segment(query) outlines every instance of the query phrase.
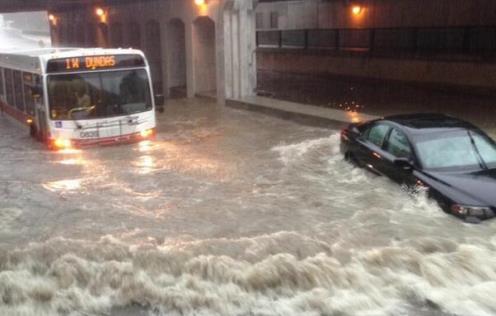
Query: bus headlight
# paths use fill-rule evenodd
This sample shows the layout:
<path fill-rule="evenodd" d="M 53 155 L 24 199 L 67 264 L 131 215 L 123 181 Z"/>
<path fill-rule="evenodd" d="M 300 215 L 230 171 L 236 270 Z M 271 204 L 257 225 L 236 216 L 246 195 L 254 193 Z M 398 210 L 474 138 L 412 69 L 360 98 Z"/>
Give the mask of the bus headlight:
<path fill-rule="evenodd" d="M 141 130 L 140 134 L 142 138 L 148 138 L 154 135 L 154 129 L 147 129 L 142 131 Z"/>
<path fill-rule="evenodd" d="M 72 144 L 71 140 L 62 138 L 57 138 L 52 141 L 52 143 L 54 148 L 57 149 L 68 149 L 72 148 Z"/>
<path fill-rule="evenodd" d="M 484 217 L 494 217 L 494 213 L 491 209 L 490 207 L 471 206 L 467 206 L 456 204 L 455 204 L 451 206 L 451 209 L 454 214 L 465 216 Z"/>

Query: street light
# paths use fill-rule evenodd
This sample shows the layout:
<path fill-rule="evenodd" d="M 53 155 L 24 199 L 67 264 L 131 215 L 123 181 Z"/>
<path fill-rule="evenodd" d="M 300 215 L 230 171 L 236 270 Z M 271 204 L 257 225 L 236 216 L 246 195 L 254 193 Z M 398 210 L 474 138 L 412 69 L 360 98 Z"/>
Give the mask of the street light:
<path fill-rule="evenodd" d="M 208 15 L 208 0 L 194 0 L 194 2 L 198 9 L 198 13 L 200 16 L 204 16 Z"/>
<path fill-rule="evenodd" d="M 357 16 L 360 15 L 363 9 L 360 5 L 355 5 L 352 7 L 352 11 L 353 15 Z"/>
<path fill-rule="evenodd" d="M 95 9 L 95 13 L 98 18 L 99 18 L 101 23 L 106 23 L 107 21 L 107 11 L 100 7 L 98 7 Z"/>
<path fill-rule="evenodd" d="M 48 18 L 50 22 L 53 25 L 51 26 L 56 26 L 58 21 L 57 17 L 53 14 L 49 14 Z"/>
<path fill-rule="evenodd" d="M 95 9 L 95 12 L 97 16 L 102 17 L 105 13 L 105 11 L 101 8 L 99 7 Z"/>

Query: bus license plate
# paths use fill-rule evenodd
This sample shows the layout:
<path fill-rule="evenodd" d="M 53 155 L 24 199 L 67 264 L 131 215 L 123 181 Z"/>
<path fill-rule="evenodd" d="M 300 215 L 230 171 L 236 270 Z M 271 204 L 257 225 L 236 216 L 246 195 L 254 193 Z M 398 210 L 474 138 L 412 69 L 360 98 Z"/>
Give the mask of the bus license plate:
<path fill-rule="evenodd" d="M 81 131 L 80 134 L 80 138 L 99 138 L 99 132 L 97 131 Z"/>

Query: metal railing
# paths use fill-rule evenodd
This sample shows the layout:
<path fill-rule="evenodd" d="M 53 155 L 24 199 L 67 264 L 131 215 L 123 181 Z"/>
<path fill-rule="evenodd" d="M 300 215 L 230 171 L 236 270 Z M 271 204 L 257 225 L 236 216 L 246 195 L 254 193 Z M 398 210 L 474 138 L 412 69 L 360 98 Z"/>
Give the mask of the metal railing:
<path fill-rule="evenodd" d="M 375 57 L 400 58 L 418 58 L 442 60 L 478 61 L 491 62 L 496 60 L 496 26 L 469 26 L 465 27 L 409 28 L 383 28 L 361 29 L 317 29 L 257 31 L 257 47 L 261 48 L 306 50 L 323 54 L 349 53 Z"/>

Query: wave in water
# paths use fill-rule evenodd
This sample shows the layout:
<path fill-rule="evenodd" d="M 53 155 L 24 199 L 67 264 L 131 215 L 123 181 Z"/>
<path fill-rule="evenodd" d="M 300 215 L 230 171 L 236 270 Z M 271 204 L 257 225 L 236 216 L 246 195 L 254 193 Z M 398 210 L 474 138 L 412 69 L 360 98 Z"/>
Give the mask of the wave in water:
<path fill-rule="evenodd" d="M 277 234 L 232 240 L 226 239 L 201 240 L 188 242 L 168 240 L 161 244 L 151 243 L 129 246 L 109 236 L 95 242 L 57 239 L 41 244 L 34 244 L 23 250 L 4 252 L 0 256 L 0 315 L 79 315 L 108 313 L 112 307 L 138 304 L 164 315 L 406 315 L 408 310 L 419 311 L 427 307 L 431 310 L 459 315 L 495 315 L 496 302 L 493 298 L 496 288 L 496 250 L 494 244 L 457 244 L 449 240 L 426 238 L 358 252 L 350 250 L 351 258 L 344 263 L 333 256 L 330 244 L 297 234 L 281 232 Z"/>

